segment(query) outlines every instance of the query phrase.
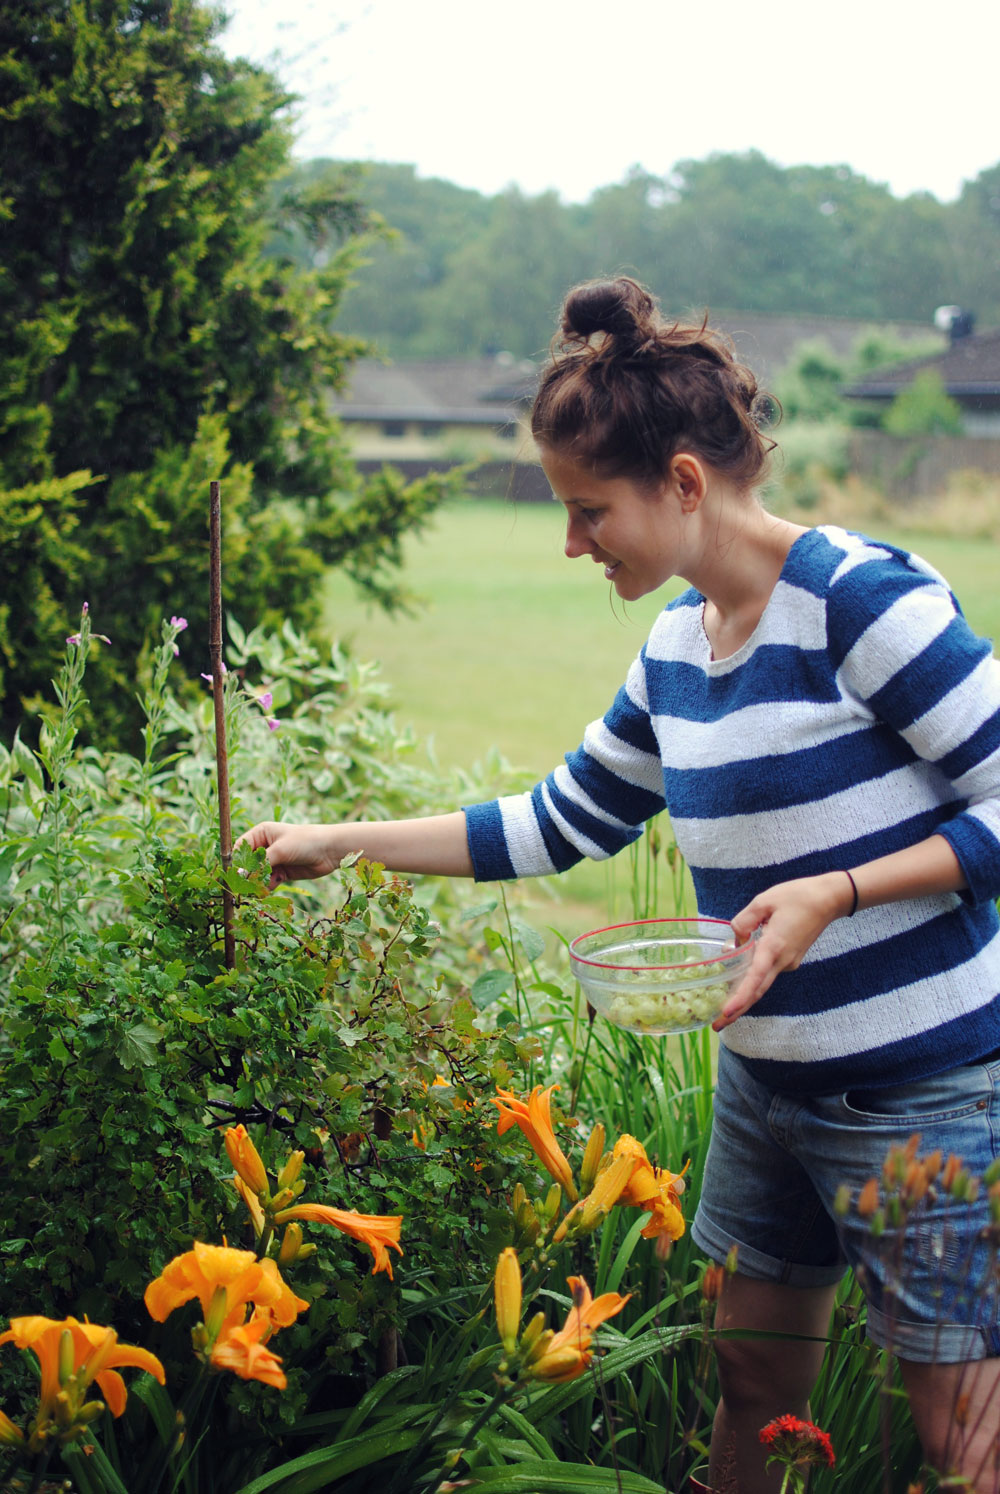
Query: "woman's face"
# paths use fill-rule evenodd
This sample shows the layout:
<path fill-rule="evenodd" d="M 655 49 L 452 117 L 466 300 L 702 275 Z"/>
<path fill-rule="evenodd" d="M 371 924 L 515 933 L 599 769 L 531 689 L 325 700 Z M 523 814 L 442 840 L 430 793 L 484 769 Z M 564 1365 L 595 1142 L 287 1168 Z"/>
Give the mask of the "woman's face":
<path fill-rule="evenodd" d="M 565 506 L 567 517 L 565 552 L 570 559 L 588 555 L 601 566 L 619 596 L 633 601 L 656 590 L 679 571 L 682 510 L 676 493 L 667 482 L 654 491 L 638 485 L 630 478 L 600 478 L 589 469 L 551 450 L 542 451 L 541 464 L 556 497 Z"/>

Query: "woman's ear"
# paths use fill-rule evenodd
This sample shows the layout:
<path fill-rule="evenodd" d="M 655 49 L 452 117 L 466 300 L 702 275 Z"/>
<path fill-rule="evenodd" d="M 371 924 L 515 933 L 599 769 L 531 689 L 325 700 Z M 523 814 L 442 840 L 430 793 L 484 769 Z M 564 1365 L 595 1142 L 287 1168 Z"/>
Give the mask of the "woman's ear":
<path fill-rule="evenodd" d="M 671 460 L 668 472 L 668 486 L 672 486 L 680 499 L 682 511 L 686 513 L 693 513 L 703 501 L 708 491 L 708 480 L 706 470 L 700 459 L 691 453 L 680 452 L 675 454 Z"/>

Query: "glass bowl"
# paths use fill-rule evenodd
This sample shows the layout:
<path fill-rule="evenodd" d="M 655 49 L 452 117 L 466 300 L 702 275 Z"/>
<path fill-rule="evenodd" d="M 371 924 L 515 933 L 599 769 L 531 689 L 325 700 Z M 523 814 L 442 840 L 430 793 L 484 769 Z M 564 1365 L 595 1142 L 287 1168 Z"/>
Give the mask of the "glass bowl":
<path fill-rule="evenodd" d="M 734 984 L 747 972 L 753 956 L 755 936 L 738 946 L 731 924 L 722 920 L 700 917 L 677 919 L 649 919 L 600 929 L 580 935 L 569 946 L 571 969 L 594 1008 L 615 1025 L 629 1031 L 653 1035 L 680 1034 L 708 1025 L 720 1014 Z"/>

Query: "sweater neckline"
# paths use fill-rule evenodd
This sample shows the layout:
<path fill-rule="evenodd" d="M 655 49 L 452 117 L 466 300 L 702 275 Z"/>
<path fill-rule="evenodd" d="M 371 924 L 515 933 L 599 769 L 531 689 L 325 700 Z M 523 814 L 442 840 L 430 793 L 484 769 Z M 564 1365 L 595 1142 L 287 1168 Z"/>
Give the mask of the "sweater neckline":
<path fill-rule="evenodd" d="M 787 581 L 790 573 L 795 569 L 802 548 L 820 532 L 817 527 L 812 527 L 796 537 L 786 554 L 780 571 L 755 627 L 744 643 L 732 653 L 720 658 L 714 656 L 704 623 L 704 612 L 707 598 L 699 592 L 700 602 L 696 609 L 697 625 L 706 667 L 709 673 L 723 674 L 742 664 L 759 646 L 764 639 L 773 609 L 775 594 L 782 583 Z"/>

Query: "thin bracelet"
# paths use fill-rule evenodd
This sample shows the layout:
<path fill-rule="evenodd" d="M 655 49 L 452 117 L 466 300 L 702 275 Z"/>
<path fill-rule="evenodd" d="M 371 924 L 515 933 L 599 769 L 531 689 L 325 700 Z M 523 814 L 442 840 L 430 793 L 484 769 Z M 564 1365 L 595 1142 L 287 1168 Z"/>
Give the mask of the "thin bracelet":
<path fill-rule="evenodd" d="M 843 869 L 851 884 L 853 895 L 852 907 L 846 916 L 851 918 L 858 909 L 858 889 L 854 878 L 851 872 L 847 869 Z"/>

